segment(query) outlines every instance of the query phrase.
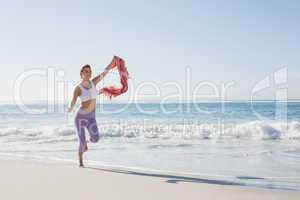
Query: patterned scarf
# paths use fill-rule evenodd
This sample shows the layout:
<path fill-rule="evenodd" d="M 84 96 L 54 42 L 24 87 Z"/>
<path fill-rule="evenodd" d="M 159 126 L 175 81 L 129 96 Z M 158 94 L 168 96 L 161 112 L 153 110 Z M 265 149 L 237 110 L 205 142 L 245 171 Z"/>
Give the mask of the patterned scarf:
<path fill-rule="evenodd" d="M 120 77 L 121 87 L 110 86 L 102 88 L 99 90 L 99 94 L 103 94 L 111 99 L 113 97 L 115 97 L 120 95 L 124 93 L 128 90 L 128 83 L 127 83 L 129 75 L 127 70 L 125 66 L 125 61 L 121 58 L 116 56 L 116 59 L 113 67 L 117 67 Z"/>

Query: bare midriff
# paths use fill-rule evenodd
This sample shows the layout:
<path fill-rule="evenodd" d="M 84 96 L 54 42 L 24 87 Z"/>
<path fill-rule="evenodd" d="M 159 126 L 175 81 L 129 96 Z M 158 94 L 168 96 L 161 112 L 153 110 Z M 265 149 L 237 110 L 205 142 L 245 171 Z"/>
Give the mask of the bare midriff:
<path fill-rule="evenodd" d="M 95 110 L 96 106 L 96 99 L 92 99 L 90 100 L 86 100 L 88 101 L 81 102 L 81 107 L 79 108 L 85 111 L 90 112 L 91 112 Z"/>

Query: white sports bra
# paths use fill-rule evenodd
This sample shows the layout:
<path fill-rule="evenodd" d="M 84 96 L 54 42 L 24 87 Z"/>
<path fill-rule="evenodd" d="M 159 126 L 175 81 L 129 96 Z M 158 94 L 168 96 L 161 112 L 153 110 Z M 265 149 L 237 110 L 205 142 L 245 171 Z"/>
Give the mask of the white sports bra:
<path fill-rule="evenodd" d="M 91 81 L 89 81 L 90 85 L 90 88 L 89 89 L 85 88 L 80 82 L 79 86 L 81 90 L 81 93 L 80 98 L 82 102 L 84 102 L 92 99 L 96 99 L 97 95 L 97 91 L 95 86 L 93 82 Z"/>

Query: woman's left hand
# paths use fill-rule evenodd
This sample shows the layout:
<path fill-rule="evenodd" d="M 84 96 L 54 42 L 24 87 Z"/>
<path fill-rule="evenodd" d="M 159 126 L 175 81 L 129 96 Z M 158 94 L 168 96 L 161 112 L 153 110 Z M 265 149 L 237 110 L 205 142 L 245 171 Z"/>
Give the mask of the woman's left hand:
<path fill-rule="evenodd" d="M 115 67 L 116 65 L 116 58 L 118 57 L 114 56 L 111 62 L 106 68 L 106 70 L 109 70 Z"/>

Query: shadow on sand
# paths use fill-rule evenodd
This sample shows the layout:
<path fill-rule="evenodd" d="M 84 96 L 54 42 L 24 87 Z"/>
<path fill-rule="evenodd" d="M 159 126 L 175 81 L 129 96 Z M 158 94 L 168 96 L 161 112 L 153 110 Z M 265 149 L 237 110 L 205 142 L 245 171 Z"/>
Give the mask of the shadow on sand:
<path fill-rule="evenodd" d="M 221 180 L 212 179 L 198 178 L 185 176 L 173 175 L 163 174 L 140 172 L 130 170 L 116 169 L 109 169 L 94 167 L 84 167 L 84 168 L 92 170 L 104 171 L 108 172 L 124 174 L 153 177 L 166 179 L 165 182 L 173 184 L 176 184 L 180 182 L 186 182 L 201 183 L 218 185 L 237 186 L 248 186 L 260 188 L 288 190 L 296 191 L 298 191 L 294 189 L 275 187 L 273 187 L 269 185 L 264 186 L 260 185 L 248 184 L 235 182 L 231 181 Z M 237 179 L 250 180 L 256 179 L 257 180 L 264 180 L 264 178 L 257 177 L 239 176 L 241 177 L 236 177 Z"/>

